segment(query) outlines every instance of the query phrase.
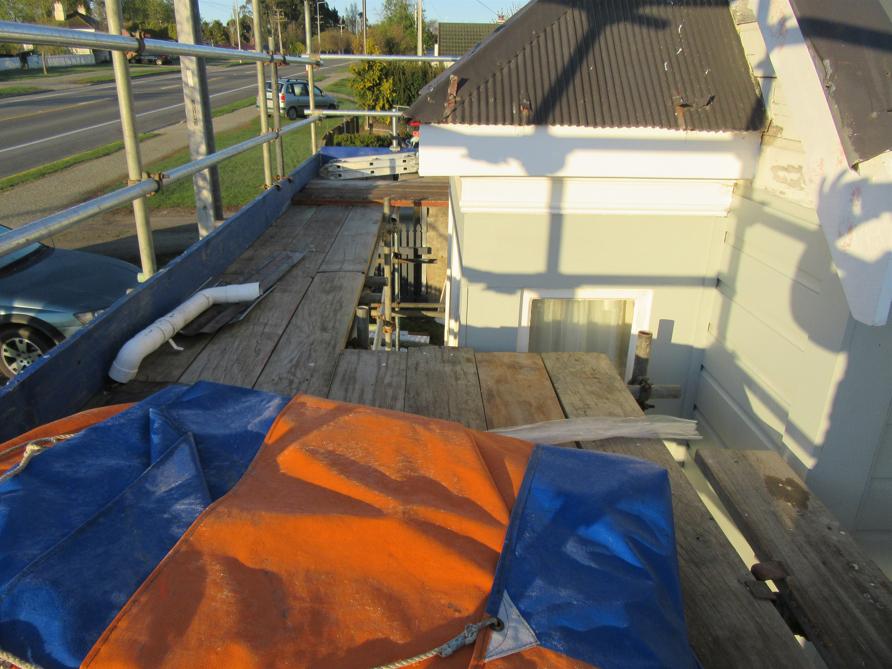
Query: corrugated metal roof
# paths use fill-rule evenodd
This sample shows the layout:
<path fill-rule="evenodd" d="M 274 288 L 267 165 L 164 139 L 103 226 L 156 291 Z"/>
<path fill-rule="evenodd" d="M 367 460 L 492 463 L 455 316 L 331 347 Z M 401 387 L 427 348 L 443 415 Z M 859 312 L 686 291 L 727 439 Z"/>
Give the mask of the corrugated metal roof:
<path fill-rule="evenodd" d="M 430 123 L 612 127 L 649 127 L 712 131 L 760 130 L 764 124 L 765 112 L 731 16 L 727 0 L 533 0 L 470 53 L 425 88 L 408 113 L 415 119 Z"/>
<path fill-rule="evenodd" d="M 460 56 L 473 48 L 489 35 L 499 25 L 495 23 L 471 23 L 439 22 L 438 27 L 438 50 L 440 54 L 448 56 L 453 55 Z"/>

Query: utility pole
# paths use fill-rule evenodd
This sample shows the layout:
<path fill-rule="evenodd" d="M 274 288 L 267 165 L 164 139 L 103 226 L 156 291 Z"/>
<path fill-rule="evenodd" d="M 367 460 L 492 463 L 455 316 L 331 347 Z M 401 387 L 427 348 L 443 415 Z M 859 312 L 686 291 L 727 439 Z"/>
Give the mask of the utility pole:
<path fill-rule="evenodd" d="M 367 15 L 366 0 L 362 0 L 362 42 L 363 54 L 367 54 Z"/>
<path fill-rule="evenodd" d="M 423 56 L 423 19 L 422 0 L 416 0 L 416 19 L 417 41 L 417 56 Z"/>
<path fill-rule="evenodd" d="M 233 0 L 233 7 L 234 27 L 236 36 L 237 46 L 238 50 L 241 51 L 240 30 L 240 26 L 239 15 L 237 5 L 237 0 Z"/>
<path fill-rule="evenodd" d="M 283 11 L 278 8 L 275 10 L 276 14 L 275 19 L 277 27 L 279 46 L 279 52 L 284 54 L 283 40 L 282 35 L 282 23 L 285 19 L 284 18 Z"/>
<path fill-rule="evenodd" d="M 187 129 L 191 160 L 197 160 L 215 152 L 215 146 L 205 59 L 192 56 L 180 56 L 180 63 L 184 94 Z M 214 230 L 216 221 L 223 219 L 222 201 L 218 168 L 214 166 L 193 175 L 193 180 L 199 233 L 202 238 Z M 201 44 L 200 17 L 197 0 L 174 0 L 174 7 L 178 41 L 190 44 Z"/>

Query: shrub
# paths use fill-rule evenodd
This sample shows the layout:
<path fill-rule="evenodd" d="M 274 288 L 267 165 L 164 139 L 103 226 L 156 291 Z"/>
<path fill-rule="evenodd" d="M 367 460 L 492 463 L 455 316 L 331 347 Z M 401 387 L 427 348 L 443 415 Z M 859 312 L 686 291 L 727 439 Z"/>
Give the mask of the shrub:
<path fill-rule="evenodd" d="M 367 133 L 346 133 L 332 136 L 332 146 L 348 146 L 371 147 L 387 147 L 391 145 L 391 140 L 390 136 Z"/>
<path fill-rule="evenodd" d="M 393 62 L 378 62 L 366 61 L 350 65 L 353 76 L 352 85 L 357 101 L 361 108 L 371 110 L 388 110 L 398 106 L 408 106 L 413 103 L 424 86 L 439 74 L 440 68 L 429 63 Z"/>

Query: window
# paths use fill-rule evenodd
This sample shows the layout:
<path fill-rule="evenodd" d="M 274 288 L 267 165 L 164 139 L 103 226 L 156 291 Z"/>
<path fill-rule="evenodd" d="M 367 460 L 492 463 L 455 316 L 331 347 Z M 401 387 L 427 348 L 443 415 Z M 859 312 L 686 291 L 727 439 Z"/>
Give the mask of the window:
<path fill-rule="evenodd" d="M 308 96 L 308 85 L 301 83 L 295 85 L 296 91 L 297 96 Z"/>
<path fill-rule="evenodd" d="M 314 93 L 316 96 L 320 96 L 324 95 L 323 91 L 318 87 L 314 86 Z"/>
<path fill-rule="evenodd" d="M 581 290 L 523 291 L 521 322 L 518 331 L 518 350 L 536 352 L 598 352 L 606 354 L 624 379 L 630 373 L 637 332 L 648 327 L 650 313 L 651 293 L 645 290 Z"/>

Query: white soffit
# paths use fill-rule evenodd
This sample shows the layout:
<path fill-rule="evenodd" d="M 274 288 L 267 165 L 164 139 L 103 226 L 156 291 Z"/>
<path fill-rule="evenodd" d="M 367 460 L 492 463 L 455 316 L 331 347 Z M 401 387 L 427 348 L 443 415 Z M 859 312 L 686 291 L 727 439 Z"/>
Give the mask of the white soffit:
<path fill-rule="evenodd" d="M 619 178 L 750 179 L 755 171 L 761 136 L 754 132 L 701 132 L 647 128 L 602 128 L 523 126 L 423 125 L 420 133 L 419 172 L 422 176 L 542 176 Z"/>
<path fill-rule="evenodd" d="M 691 179 L 596 179 L 529 177 L 463 177 L 459 205 L 462 212 L 514 213 L 530 213 L 557 212 L 573 214 L 726 216 L 729 209 L 733 193 L 734 181 Z"/>

